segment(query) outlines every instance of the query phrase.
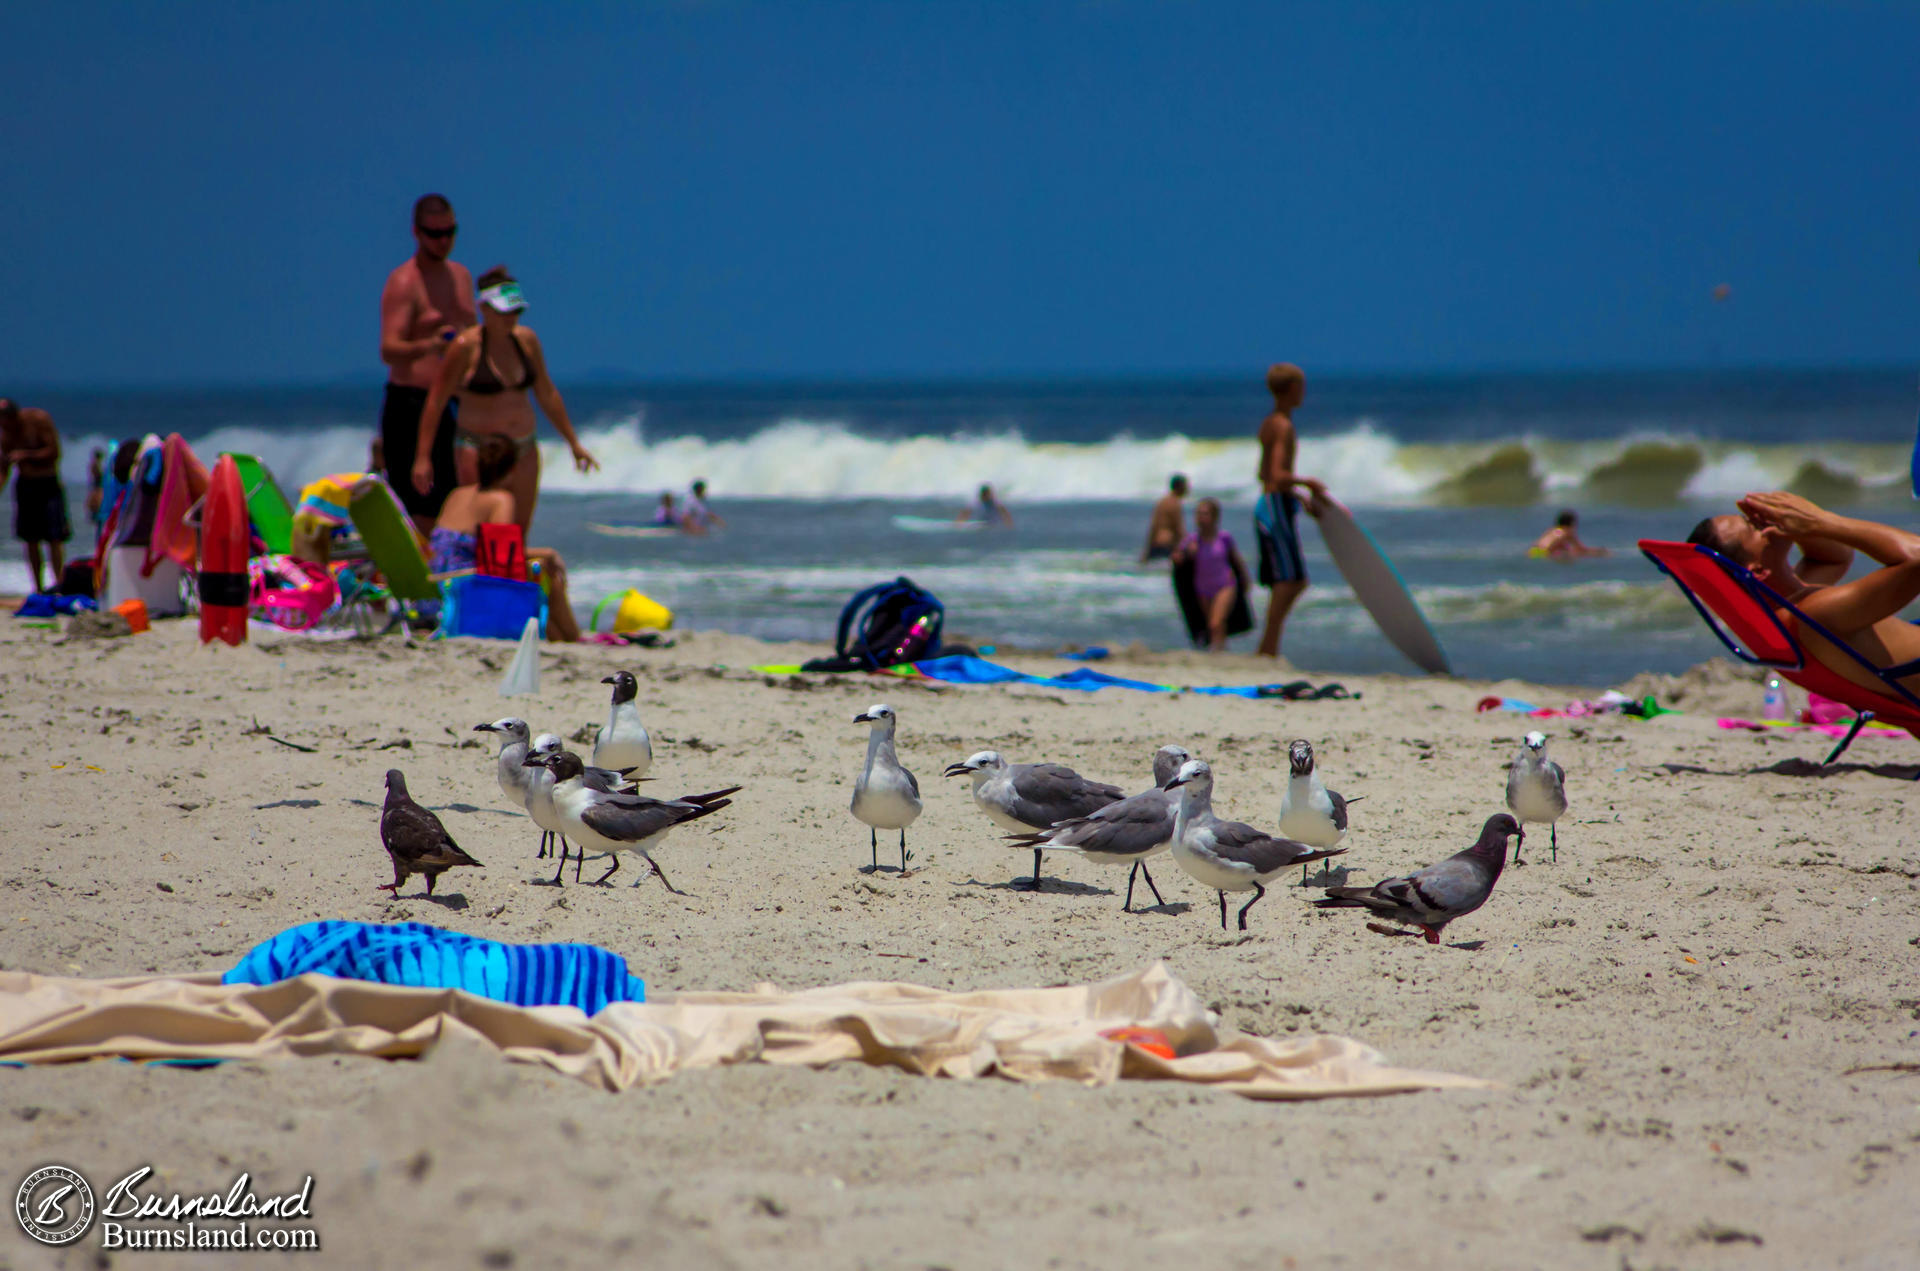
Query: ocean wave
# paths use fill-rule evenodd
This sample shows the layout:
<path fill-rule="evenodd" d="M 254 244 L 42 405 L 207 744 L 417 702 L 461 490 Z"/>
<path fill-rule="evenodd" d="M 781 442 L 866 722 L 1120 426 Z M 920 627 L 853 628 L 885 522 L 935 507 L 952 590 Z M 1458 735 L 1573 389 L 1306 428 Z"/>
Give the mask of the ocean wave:
<path fill-rule="evenodd" d="M 1092 445 L 1030 441 L 1017 431 L 881 438 L 864 435 L 830 421 L 788 420 L 741 438 L 648 437 L 639 416 L 597 418 L 582 427 L 580 436 L 602 465 L 596 474 L 576 473 L 565 447 L 550 438 L 541 447 L 546 491 L 584 496 L 679 491 L 703 477 L 720 498 L 812 500 L 965 500 L 986 482 L 1017 502 L 1141 501 L 1157 497 L 1175 471 L 1187 474 L 1196 492 L 1242 503 L 1252 501 L 1259 451 L 1253 439 L 1118 436 Z M 1338 497 L 1353 506 L 1525 506 L 1555 502 L 1646 507 L 1693 501 L 1727 502 L 1748 490 L 1785 487 L 1833 505 L 1868 505 L 1904 499 L 1908 455 L 1905 446 L 1816 440 L 1801 444 L 1742 444 L 1649 432 L 1581 443 L 1523 437 L 1503 441 L 1447 444 L 1399 442 L 1371 421 L 1359 419 L 1333 432 L 1309 432 L 1301 442 L 1297 468 L 1326 482 Z M 317 475 L 363 468 L 370 434 L 364 427 L 326 426 L 290 431 L 230 425 L 189 439 L 204 458 L 229 449 L 261 456 L 291 493 Z M 83 436 L 67 446 L 69 480 L 84 481 L 86 453 L 107 439 Z"/>

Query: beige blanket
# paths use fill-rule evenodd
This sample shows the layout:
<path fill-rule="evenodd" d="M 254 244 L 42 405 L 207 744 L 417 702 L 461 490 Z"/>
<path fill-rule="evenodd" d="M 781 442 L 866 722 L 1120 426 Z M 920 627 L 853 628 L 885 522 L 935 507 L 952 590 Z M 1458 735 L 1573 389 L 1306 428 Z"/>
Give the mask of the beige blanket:
<path fill-rule="evenodd" d="M 950 993 L 903 983 L 864 982 L 785 993 L 765 984 L 753 993 L 686 993 L 643 1004 L 615 1003 L 590 1019 L 573 1007 L 520 1008 L 454 991 L 395 987 L 310 974 L 268 986 L 223 986 L 214 975 L 92 980 L 0 972 L 0 1059 L 42 1064 L 103 1057 L 265 1059 L 346 1052 L 394 1059 L 419 1057 L 449 1034 L 482 1039 L 515 1061 L 538 1063 L 610 1092 L 664 1079 L 679 1069 L 754 1061 L 821 1066 L 845 1060 L 894 1066 L 923 1075 L 968 1078 L 992 1074 L 1015 1080 L 1071 1079 L 1095 1086 L 1124 1078 L 1190 1081 L 1255 1098 L 1282 1099 L 1385 1094 L 1432 1088 L 1481 1087 L 1490 1083 L 1462 1076 L 1389 1067 L 1375 1050 L 1351 1039 L 1323 1034 L 1282 1042 L 1216 1028 L 1196 996 L 1160 963 L 1092 985 Z M 1128 1025 L 1161 1030 L 1179 1056 L 1168 1060 L 1101 1034 Z"/>

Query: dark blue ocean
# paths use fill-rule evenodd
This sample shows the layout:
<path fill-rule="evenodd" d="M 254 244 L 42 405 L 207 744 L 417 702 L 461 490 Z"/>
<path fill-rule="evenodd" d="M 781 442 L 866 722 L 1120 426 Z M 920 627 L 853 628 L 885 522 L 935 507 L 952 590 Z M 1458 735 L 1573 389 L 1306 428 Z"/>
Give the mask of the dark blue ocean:
<path fill-rule="evenodd" d="M 952 632 L 981 643 L 1035 647 L 1080 643 L 1174 647 L 1183 641 L 1165 573 L 1135 566 L 1148 506 L 1176 470 L 1228 505 L 1227 526 L 1250 551 L 1257 427 L 1268 405 L 1257 376 L 1176 380 L 823 384 L 561 384 L 575 422 L 603 470 L 579 477 L 551 432 L 534 538 L 567 554 L 581 604 L 632 585 L 674 608 L 685 625 L 826 642 L 843 599 L 867 583 L 904 572 L 943 596 Z M 1643 670 L 1680 670 L 1718 651 L 1683 600 L 1631 548 L 1639 536 L 1675 537 L 1746 490 L 1787 486 L 1882 519 L 1914 521 L 1907 466 L 1920 399 L 1913 372 L 1869 369 L 1315 378 L 1300 412 L 1301 471 L 1323 478 L 1393 558 L 1462 674 L 1603 686 Z M 290 493 L 318 474 L 361 468 L 379 410 L 379 382 L 352 385 L 19 393 L 51 411 L 67 439 L 66 470 L 77 515 L 89 448 L 126 435 L 181 432 L 204 458 L 226 449 L 260 454 Z M 1300 667 L 1336 675 L 1406 667 L 1350 598 L 1311 528 L 1303 531 L 1314 584 L 1290 623 L 1286 651 Z M 729 528 L 712 538 L 622 539 L 590 527 L 648 516 L 659 496 L 704 477 Z M 993 482 L 1015 514 L 1012 531 L 964 533 L 902 530 L 894 517 L 949 518 L 982 482 Z M 1579 509 L 1585 538 L 1614 549 L 1613 558 L 1567 565 L 1529 560 L 1524 548 L 1562 506 Z M 19 590 L 26 578 L 16 559 L 0 568 L 0 588 Z"/>

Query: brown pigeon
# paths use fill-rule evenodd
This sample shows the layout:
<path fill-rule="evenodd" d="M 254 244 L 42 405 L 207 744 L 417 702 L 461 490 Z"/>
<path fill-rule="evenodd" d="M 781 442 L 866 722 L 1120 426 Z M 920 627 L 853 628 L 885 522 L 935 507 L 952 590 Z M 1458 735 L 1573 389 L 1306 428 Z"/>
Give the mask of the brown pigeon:
<path fill-rule="evenodd" d="M 391 768 L 386 775 L 387 792 L 380 827 L 382 841 L 394 864 L 395 881 L 377 887 L 389 891 L 395 896 L 410 874 L 419 873 L 426 877 L 426 895 L 431 896 L 437 876 L 448 869 L 460 866 L 483 867 L 481 863 L 467 855 L 451 838 L 437 816 L 411 799 L 402 772 Z"/>

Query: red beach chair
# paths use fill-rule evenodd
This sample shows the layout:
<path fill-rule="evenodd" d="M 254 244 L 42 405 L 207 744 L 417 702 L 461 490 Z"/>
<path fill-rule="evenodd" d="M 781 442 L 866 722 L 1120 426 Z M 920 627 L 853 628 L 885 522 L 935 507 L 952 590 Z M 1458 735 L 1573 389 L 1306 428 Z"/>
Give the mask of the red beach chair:
<path fill-rule="evenodd" d="M 1866 724 L 1877 719 L 1920 736 L 1920 698 L 1899 682 L 1900 677 L 1920 672 L 1920 659 L 1881 669 L 1738 564 L 1703 545 L 1642 539 L 1637 545 L 1652 563 L 1673 580 L 1728 650 L 1742 661 L 1771 668 L 1796 685 L 1852 708 L 1857 713 L 1849 731 L 1823 762 L 1830 765 L 1843 753 Z M 1809 656 L 1792 632 L 1795 626 L 1814 632 L 1848 654 L 1885 687 L 1885 693 L 1864 687 Z"/>

